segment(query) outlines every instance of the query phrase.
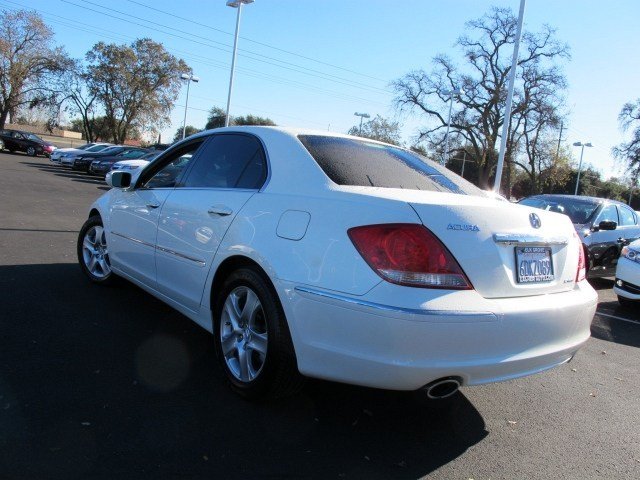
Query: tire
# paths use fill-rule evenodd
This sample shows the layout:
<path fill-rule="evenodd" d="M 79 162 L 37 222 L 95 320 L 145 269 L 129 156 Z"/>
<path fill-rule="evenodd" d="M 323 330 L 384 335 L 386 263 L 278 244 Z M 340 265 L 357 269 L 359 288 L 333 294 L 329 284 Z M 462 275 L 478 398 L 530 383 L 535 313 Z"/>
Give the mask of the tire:
<path fill-rule="evenodd" d="M 26 150 L 26 154 L 29 156 L 33 157 L 36 156 L 36 151 L 35 147 L 31 146 L 29 146 Z"/>
<path fill-rule="evenodd" d="M 297 369 L 297 363 L 286 319 L 274 288 L 264 274 L 257 268 L 249 266 L 234 271 L 227 277 L 215 302 L 213 313 L 214 317 L 214 346 L 219 363 L 232 390 L 248 400 L 262 400 L 286 397 L 297 393 L 305 382 Z"/>
<path fill-rule="evenodd" d="M 111 269 L 103 224 L 101 217 L 96 215 L 91 217 L 85 222 L 80 231 L 77 244 L 77 254 L 79 263 L 83 272 L 92 282 L 102 284 L 113 284 L 115 276 Z"/>

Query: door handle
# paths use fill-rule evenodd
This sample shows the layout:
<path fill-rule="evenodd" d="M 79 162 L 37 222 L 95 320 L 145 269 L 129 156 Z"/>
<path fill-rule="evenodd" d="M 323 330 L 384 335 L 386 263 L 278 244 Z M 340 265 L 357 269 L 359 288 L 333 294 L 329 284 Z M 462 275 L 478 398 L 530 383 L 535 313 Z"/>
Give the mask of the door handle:
<path fill-rule="evenodd" d="M 228 207 L 224 205 L 214 205 L 208 209 L 208 213 L 211 215 L 226 216 L 231 215 L 234 211 Z"/>
<path fill-rule="evenodd" d="M 151 204 L 146 204 L 147 207 L 153 209 L 159 208 L 160 204 L 153 204 L 149 203 Z"/>

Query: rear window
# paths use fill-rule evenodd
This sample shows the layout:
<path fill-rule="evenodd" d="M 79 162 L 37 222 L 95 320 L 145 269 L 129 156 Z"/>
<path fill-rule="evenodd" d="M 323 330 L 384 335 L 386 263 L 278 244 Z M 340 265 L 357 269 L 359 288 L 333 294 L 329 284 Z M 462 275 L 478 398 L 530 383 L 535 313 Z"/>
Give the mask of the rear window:
<path fill-rule="evenodd" d="M 445 168 L 415 153 L 399 148 L 356 139 L 314 135 L 299 135 L 299 139 L 328 177 L 337 185 L 365 186 L 446 192 L 482 196 L 486 196 L 482 190 Z"/>

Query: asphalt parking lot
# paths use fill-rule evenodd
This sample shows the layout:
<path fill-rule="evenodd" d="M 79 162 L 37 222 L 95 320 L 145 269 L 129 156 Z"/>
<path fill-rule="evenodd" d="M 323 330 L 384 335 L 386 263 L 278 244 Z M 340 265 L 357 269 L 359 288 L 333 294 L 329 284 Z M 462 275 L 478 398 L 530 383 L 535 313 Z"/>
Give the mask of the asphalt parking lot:
<path fill-rule="evenodd" d="M 101 180 L 55 166 L 46 159 L 0 153 L 0 463 L 0 478 L 14 479 L 51 478 L 353 478 L 516 479 L 640 478 L 640 308 L 630 312 L 619 308 L 609 280 L 593 281 L 601 300 L 592 328 L 592 338 L 571 363 L 535 376 L 494 385 L 463 388 L 445 408 L 418 395 L 365 389 L 311 380 L 298 397 L 267 404 L 252 404 L 239 399 L 227 389 L 215 362 L 209 334 L 128 282 L 111 289 L 88 284 L 76 263 L 76 234 L 86 217 L 90 203 L 108 188 Z"/>

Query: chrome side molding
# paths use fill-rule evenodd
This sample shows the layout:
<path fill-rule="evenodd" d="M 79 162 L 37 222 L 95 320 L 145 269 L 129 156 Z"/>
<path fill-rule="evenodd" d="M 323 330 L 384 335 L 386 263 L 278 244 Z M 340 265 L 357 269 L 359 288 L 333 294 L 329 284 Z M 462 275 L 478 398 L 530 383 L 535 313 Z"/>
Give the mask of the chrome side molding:
<path fill-rule="evenodd" d="M 481 311 L 432 310 L 408 308 L 381 304 L 313 288 L 301 286 L 297 286 L 293 288 L 295 292 L 304 296 L 314 296 L 328 299 L 370 309 L 375 313 L 385 312 L 403 315 L 414 315 L 426 318 L 430 317 L 434 319 L 442 316 L 444 322 L 450 321 L 455 321 L 456 317 L 460 321 L 489 322 L 497 321 L 497 317 L 493 312 Z"/>
<path fill-rule="evenodd" d="M 498 233 L 493 235 L 494 241 L 499 244 L 510 245 L 568 245 L 568 238 L 555 236 L 554 237 L 528 234 L 502 234 Z"/>

